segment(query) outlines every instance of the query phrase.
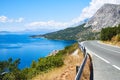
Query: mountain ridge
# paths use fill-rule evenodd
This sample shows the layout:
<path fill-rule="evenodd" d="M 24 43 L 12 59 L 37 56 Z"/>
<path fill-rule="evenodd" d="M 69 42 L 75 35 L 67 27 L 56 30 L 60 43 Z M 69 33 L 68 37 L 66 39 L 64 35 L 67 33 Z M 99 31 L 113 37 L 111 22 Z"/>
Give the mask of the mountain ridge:
<path fill-rule="evenodd" d="M 86 27 L 91 26 L 93 30 L 98 30 L 99 31 L 103 28 L 108 27 L 112 27 L 117 25 L 120 24 L 120 5 L 116 4 L 104 4 L 101 8 L 97 10 L 97 11 L 92 17 L 86 24 L 84 27 Z"/>
<path fill-rule="evenodd" d="M 56 31 L 57 32 L 48 33 L 43 35 L 31 36 L 34 37 L 44 37 L 50 39 L 71 40 L 87 40 L 100 39 L 100 32 L 102 28 L 117 26 L 119 23 L 120 25 L 120 5 L 112 4 L 105 4 L 99 9 L 98 9 L 96 13 L 85 23 L 81 25 L 79 25 L 75 27 L 65 28 L 67 29 Z"/>

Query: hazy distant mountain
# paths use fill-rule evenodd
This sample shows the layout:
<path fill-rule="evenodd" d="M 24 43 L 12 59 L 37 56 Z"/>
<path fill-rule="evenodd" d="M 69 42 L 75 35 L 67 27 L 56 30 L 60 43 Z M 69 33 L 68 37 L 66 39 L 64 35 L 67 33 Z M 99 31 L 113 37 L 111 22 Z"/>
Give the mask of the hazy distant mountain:
<path fill-rule="evenodd" d="M 120 24 L 120 5 L 112 4 L 104 4 L 93 16 L 86 24 L 84 27 L 86 27 L 91 26 L 93 30 L 101 30 L 103 28 L 110 26 L 110 27 L 115 26 L 119 24 Z"/>
<path fill-rule="evenodd" d="M 10 34 L 12 32 L 4 31 L 0 31 L 0 34 Z"/>

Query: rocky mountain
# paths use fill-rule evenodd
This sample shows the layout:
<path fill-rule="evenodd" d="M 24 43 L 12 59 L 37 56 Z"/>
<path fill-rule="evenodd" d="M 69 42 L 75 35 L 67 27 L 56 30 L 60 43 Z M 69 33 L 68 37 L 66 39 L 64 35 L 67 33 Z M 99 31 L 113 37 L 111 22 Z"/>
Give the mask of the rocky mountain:
<path fill-rule="evenodd" d="M 88 40 L 95 39 L 99 39 L 100 31 L 103 28 L 108 27 L 112 27 L 117 25 L 120 24 L 120 5 L 112 4 L 105 4 L 99 9 L 98 10 L 95 14 L 94 14 L 92 18 L 88 19 L 85 20 L 87 21 L 86 24 L 79 25 L 77 24 L 79 26 L 74 25 L 72 25 L 77 27 L 72 27 L 62 30 L 57 31 L 55 32 L 49 33 L 42 35 L 35 35 L 31 37 L 44 37 L 50 39 L 55 39 L 70 40 Z"/>
<path fill-rule="evenodd" d="M 120 24 L 120 5 L 112 4 L 105 4 L 99 9 L 98 10 L 93 16 L 86 24 L 84 27 L 86 27 L 91 26 L 93 30 L 95 30 L 99 31 L 103 28 L 110 26 L 110 27 L 115 26 L 119 24 Z"/>

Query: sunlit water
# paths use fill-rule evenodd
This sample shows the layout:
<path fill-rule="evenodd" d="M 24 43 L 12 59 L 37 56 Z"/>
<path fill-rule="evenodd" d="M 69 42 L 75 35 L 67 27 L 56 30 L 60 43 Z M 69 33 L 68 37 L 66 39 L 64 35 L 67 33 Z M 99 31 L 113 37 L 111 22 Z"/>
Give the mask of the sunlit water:
<path fill-rule="evenodd" d="M 32 61 L 32 60 L 36 60 L 37 61 L 40 57 L 44 57 L 48 55 L 48 54 L 54 50 L 56 50 L 63 49 L 64 47 L 74 43 L 76 41 L 72 41 L 58 40 L 50 40 L 43 38 L 30 38 L 29 35 L 0 35 L 0 61 L 5 60 L 6 60 L 11 57 L 12 58 L 15 60 L 15 59 L 20 58 L 21 60 L 21 64 L 20 62 L 19 68 L 22 69 L 26 67 L 29 67 Z"/>

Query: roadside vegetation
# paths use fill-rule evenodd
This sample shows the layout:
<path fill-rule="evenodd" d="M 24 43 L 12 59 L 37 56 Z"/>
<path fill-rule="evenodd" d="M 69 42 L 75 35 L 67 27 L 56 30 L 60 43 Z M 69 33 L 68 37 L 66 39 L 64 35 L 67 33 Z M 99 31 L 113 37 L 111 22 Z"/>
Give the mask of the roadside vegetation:
<path fill-rule="evenodd" d="M 101 40 L 105 42 L 106 43 L 107 43 L 120 46 L 120 24 L 117 26 L 113 27 L 103 28 L 101 31 Z"/>
<path fill-rule="evenodd" d="M 31 79 L 36 76 L 38 75 L 42 75 L 50 72 L 51 71 L 55 70 L 56 69 L 63 68 L 61 67 L 65 66 L 67 61 L 66 62 L 66 58 L 70 64 L 73 60 L 71 58 L 69 62 L 68 58 L 69 60 L 68 55 L 72 55 L 70 54 L 73 53 L 77 48 L 78 50 L 78 45 L 76 42 L 75 44 L 65 47 L 64 50 L 60 50 L 56 55 L 48 56 L 43 58 L 39 58 L 38 61 L 32 61 L 31 66 L 29 68 L 25 68 L 21 70 L 18 67 L 18 66 L 20 63 L 20 59 L 18 59 L 14 61 L 11 59 L 13 58 L 11 58 L 6 61 L 1 61 L 0 64 L 0 79 L 5 80 L 26 80 Z M 8 72 L 4 74 L 3 74 L 4 72 Z"/>
<path fill-rule="evenodd" d="M 74 80 L 76 75 L 76 66 L 79 66 L 80 65 L 82 61 L 84 56 L 83 55 L 81 51 L 78 47 L 78 44 L 73 45 L 75 46 L 69 47 L 71 46 L 65 48 L 67 49 L 64 50 L 68 50 L 65 52 L 64 60 L 63 58 L 64 65 L 60 66 L 62 67 L 57 67 L 50 70 L 50 71 L 39 74 L 31 79 L 34 80 Z M 85 64 L 84 72 L 83 72 L 81 80 L 89 80 L 90 74 L 90 61 L 88 58 L 87 62 L 86 66 Z M 77 52 L 77 54 L 73 54 L 75 53 Z"/>

